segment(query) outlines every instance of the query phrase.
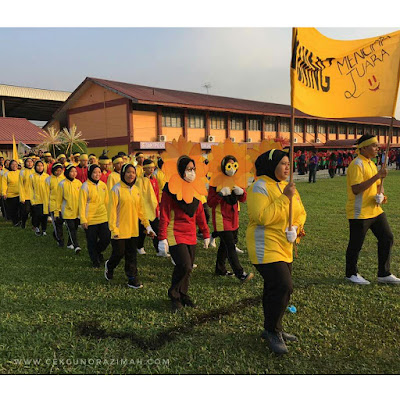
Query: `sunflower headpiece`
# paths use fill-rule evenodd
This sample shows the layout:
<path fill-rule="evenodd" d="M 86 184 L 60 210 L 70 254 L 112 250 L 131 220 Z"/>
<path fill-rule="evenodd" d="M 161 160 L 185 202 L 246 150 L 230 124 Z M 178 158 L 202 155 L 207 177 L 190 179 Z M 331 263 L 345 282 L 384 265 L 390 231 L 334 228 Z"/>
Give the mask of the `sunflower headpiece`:
<path fill-rule="evenodd" d="M 199 142 L 195 144 L 187 140 L 181 135 L 177 142 L 175 139 L 170 143 L 166 143 L 166 150 L 161 156 L 164 162 L 162 169 L 165 175 L 166 182 L 168 182 L 169 191 L 176 196 L 178 200 L 183 200 L 188 204 L 192 203 L 194 197 L 195 198 L 201 201 L 202 197 L 207 195 L 207 190 L 206 186 L 207 180 L 206 176 L 207 172 L 207 167 L 204 162 L 204 158 L 201 153 L 201 147 Z M 196 169 L 196 177 L 194 181 L 190 183 L 184 180 L 179 173 L 178 168 L 178 161 L 183 157 L 188 157 L 194 160 Z"/>
<path fill-rule="evenodd" d="M 218 193 L 223 187 L 228 187 L 232 189 L 235 185 L 243 188 L 247 188 L 247 179 L 249 178 L 252 164 L 247 152 L 246 146 L 234 143 L 228 138 L 224 143 L 220 143 L 211 147 L 211 152 L 208 156 L 209 164 L 210 186 L 215 186 Z M 234 162 L 228 163 L 229 159 Z"/>

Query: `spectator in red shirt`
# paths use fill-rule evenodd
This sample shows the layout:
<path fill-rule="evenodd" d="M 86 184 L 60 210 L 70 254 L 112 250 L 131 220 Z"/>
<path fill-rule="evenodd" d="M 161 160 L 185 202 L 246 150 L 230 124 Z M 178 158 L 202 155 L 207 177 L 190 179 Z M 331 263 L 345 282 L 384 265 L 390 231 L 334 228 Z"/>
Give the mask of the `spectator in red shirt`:
<path fill-rule="evenodd" d="M 83 184 L 88 178 L 88 155 L 86 154 L 81 154 L 81 155 L 79 158 L 80 161 L 79 164 L 76 168 L 77 170 L 77 174 L 76 178 L 82 182 Z"/>
<path fill-rule="evenodd" d="M 100 180 L 107 184 L 107 181 L 108 177 L 111 173 L 111 159 L 110 159 L 105 155 L 101 155 L 99 158 L 99 164 L 101 171 L 101 175 Z"/>

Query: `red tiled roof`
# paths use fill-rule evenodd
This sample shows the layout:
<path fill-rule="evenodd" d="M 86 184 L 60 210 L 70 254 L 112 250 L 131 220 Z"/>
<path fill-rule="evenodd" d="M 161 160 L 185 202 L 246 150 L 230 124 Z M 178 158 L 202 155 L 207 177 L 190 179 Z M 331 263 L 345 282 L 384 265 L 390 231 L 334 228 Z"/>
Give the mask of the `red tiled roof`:
<path fill-rule="evenodd" d="M 32 144 L 36 144 L 41 143 L 42 139 L 38 132 L 44 132 L 43 130 L 26 119 L 22 118 L 16 118 L 0 117 L 0 144 L 12 144 L 13 136 L 14 135 L 16 143 L 20 142 L 20 141 L 28 145 Z"/>

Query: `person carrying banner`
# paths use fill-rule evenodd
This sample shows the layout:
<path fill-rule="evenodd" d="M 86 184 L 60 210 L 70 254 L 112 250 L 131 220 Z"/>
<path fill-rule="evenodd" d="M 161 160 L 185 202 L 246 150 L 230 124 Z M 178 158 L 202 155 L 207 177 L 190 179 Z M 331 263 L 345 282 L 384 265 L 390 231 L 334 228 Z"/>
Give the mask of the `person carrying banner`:
<path fill-rule="evenodd" d="M 33 160 L 31 157 L 27 157 L 24 162 L 24 169 L 21 170 L 19 176 L 19 193 L 20 205 L 21 221 L 21 225 L 22 229 L 25 229 L 28 217 L 31 212 L 30 185 L 30 176 L 35 172 L 33 168 Z"/>
<path fill-rule="evenodd" d="M 82 184 L 79 195 L 79 217 L 81 225 L 85 231 L 87 242 L 87 247 L 93 268 L 100 268 L 100 263 L 104 262 L 103 251 L 105 251 L 110 242 L 110 231 L 108 225 L 107 207 L 108 207 L 109 196 L 106 184 L 100 180 L 101 176 L 101 170 L 99 166 L 95 164 L 91 164 L 88 169 L 88 180 Z"/>
<path fill-rule="evenodd" d="M 376 157 L 379 149 L 378 141 L 375 135 L 365 134 L 358 139 L 357 144 L 359 155 L 350 163 L 347 174 L 347 197 L 346 212 L 350 229 L 350 236 L 346 254 L 346 277 L 350 282 L 361 285 L 365 285 L 371 283 L 359 274 L 357 266 L 359 253 L 362 247 L 367 232 L 370 228 L 378 241 L 378 283 L 399 284 L 400 279 L 390 273 L 390 260 L 393 243 L 393 235 L 384 212 L 381 206 L 385 199 L 381 185 L 381 180 L 387 176 L 387 171 L 385 167 L 378 171 L 376 166 L 371 160 Z"/>
<path fill-rule="evenodd" d="M 46 180 L 49 176 L 48 174 L 44 172 L 44 163 L 40 160 L 35 162 L 34 170 L 36 172 L 30 176 L 30 196 L 32 207 L 32 224 L 35 230 L 35 236 L 46 236 L 49 202 L 49 198 L 47 189 Z"/>
<path fill-rule="evenodd" d="M 109 228 L 111 232 L 112 255 L 105 263 L 105 278 L 109 281 L 113 279 L 114 270 L 119 264 L 123 257 L 125 257 L 125 273 L 128 279 L 128 288 L 138 289 L 144 287 L 138 276 L 137 261 L 137 245 L 139 233 L 139 226 L 138 221 L 140 220 L 147 232 L 152 237 L 156 235 L 152 228 L 143 211 L 143 203 L 138 189 L 135 185 L 136 177 L 136 172 L 135 167 L 131 164 L 124 164 L 121 170 L 121 181 L 113 186 L 110 193 L 110 197 L 108 207 L 108 216 Z"/>
<path fill-rule="evenodd" d="M 75 251 L 77 255 L 81 250 L 78 242 L 77 231 L 79 224 L 79 211 L 78 207 L 79 191 L 82 185 L 81 181 L 76 178 L 77 172 L 76 167 L 71 164 L 65 168 L 64 176 L 65 174 L 65 179 L 60 182 L 57 189 L 56 208 L 54 214 L 56 219 L 57 235 L 61 243 L 63 240 L 63 231 L 62 226 L 64 221 L 67 227 L 68 235 L 68 239 L 67 248 Z"/>
<path fill-rule="evenodd" d="M 290 298 L 293 288 L 292 280 L 293 244 L 303 228 L 306 218 L 306 213 L 294 183 L 285 182 L 290 172 L 290 164 L 287 152 L 273 148 L 258 157 L 255 163 L 257 179 L 248 190 L 247 201 L 248 205 L 249 223 L 246 234 L 247 247 L 250 259 L 264 280 L 263 300 L 264 322 L 264 331 L 262 335 L 271 351 L 278 354 L 284 354 L 288 352 L 285 341 L 297 341 L 296 337 L 283 331 L 282 319 Z M 292 201 L 293 219 L 293 225 L 289 231 L 289 208 L 290 200 Z"/>

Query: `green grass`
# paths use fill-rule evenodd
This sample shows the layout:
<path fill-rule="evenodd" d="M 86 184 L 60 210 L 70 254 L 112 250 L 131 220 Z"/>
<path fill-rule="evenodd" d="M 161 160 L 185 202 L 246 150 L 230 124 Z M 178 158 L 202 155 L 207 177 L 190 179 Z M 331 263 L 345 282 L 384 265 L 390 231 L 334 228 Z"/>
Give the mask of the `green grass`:
<path fill-rule="evenodd" d="M 10 227 L 3 220 L 0 224 L 1 277 L 0 282 L 0 374 L 7 374 L 215 374 L 400 374 L 400 288 L 376 284 L 377 252 L 375 237 L 369 232 L 360 257 L 359 268 L 363 276 L 371 281 L 371 285 L 364 287 L 353 286 L 344 281 L 344 260 L 348 237 L 348 225 L 345 214 L 346 189 L 344 176 L 319 181 L 315 184 L 297 183 L 307 212 L 306 235 L 299 247 L 299 255 L 294 264 L 294 291 L 290 304 L 297 305 L 297 314 L 285 314 L 284 329 L 299 336 L 300 342 L 289 345 L 290 354 L 282 358 L 272 355 L 260 337 L 263 320 L 261 302 L 246 304 L 247 299 L 255 299 L 262 294 L 262 280 L 244 253 L 240 258 L 246 270 L 256 272 L 255 280 L 243 285 L 233 278 L 218 278 L 213 275 L 216 249 L 205 250 L 198 247 L 196 259 L 198 266 L 192 274 L 190 292 L 199 308 L 172 315 L 166 295 L 173 267 L 168 260 L 157 258 L 148 240 L 146 244 L 147 256 L 138 256 L 138 264 L 144 288 L 136 291 L 127 288 L 122 264 L 118 267 L 111 283 L 105 281 L 102 270 L 91 270 L 83 232 L 79 233 L 83 252 L 75 257 L 70 250 L 57 248 L 51 236 L 36 238 L 29 227 L 24 231 Z M 400 172 L 392 171 L 386 181 L 386 192 L 390 201 L 385 207 L 396 241 L 400 236 L 400 218 L 397 199 L 400 195 Z M 242 207 L 239 247 L 245 250 L 246 207 Z M 392 273 L 399 274 L 400 254 L 395 242 L 392 259 Z M 127 359 L 125 366 L 115 360 Z"/>

